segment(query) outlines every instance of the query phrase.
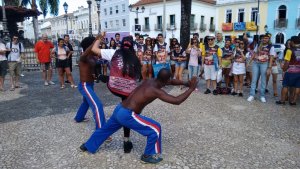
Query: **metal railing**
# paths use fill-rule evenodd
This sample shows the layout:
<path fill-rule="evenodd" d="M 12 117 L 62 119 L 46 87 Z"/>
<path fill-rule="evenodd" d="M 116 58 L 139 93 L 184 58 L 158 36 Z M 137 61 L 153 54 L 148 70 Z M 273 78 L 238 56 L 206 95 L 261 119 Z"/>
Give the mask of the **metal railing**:
<path fill-rule="evenodd" d="M 196 23 L 191 23 L 190 26 L 190 30 L 194 30 L 192 31 L 197 30 L 197 28 L 198 24 Z"/>
<path fill-rule="evenodd" d="M 162 31 L 162 24 L 155 24 L 155 30 L 158 31 Z"/>
<path fill-rule="evenodd" d="M 40 65 L 41 64 L 37 63 L 36 56 L 34 50 L 34 48 L 25 48 L 24 53 L 26 58 L 22 59 L 22 67 L 23 71 L 35 71 L 40 70 Z M 81 50 L 80 51 L 78 47 L 75 47 L 74 50 L 74 52 L 72 56 L 73 60 L 76 60 L 72 62 L 74 63 L 72 64 L 77 64 L 78 61 L 80 56 Z M 52 59 L 53 66 L 55 69 L 55 59 Z"/>
<path fill-rule="evenodd" d="M 207 28 L 205 27 L 207 27 L 206 24 L 202 23 L 200 23 L 200 31 L 203 31 L 201 32 L 206 31 Z"/>
<path fill-rule="evenodd" d="M 296 21 L 296 28 L 300 28 L 300 18 L 297 18 Z"/>
<path fill-rule="evenodd" d="M 150 31 L 150 25 L 143 25 L 142 30 L 145 31 Z"/>
<path fill-rule="evenodd" d="M 210 32 L 214 32 L 215 30 L 215 24 L 210 24 L 209 29 Z"/>
<path fill-rule="evenodd" d="M 274 25 L 275 29 L 287 28 L 288 23 L 288 19 L 277 19 L 274 21 Z"/>
<path fill-rule="evenodd" d="M 176 24 L 174 23 L 170 24 L 167 24 L 167 30 L 176 30 Z"/>

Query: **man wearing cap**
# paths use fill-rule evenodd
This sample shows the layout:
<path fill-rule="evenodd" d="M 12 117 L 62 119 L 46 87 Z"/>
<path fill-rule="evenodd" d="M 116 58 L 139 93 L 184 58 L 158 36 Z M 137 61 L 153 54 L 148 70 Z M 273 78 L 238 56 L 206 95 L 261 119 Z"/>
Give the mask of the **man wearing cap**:
<path fill-rule="evenodd" d="M 266 82 L 266 78 L 267 72 L 270 73 L 272 68 L 272 64 L 273 58 L 274 57 L 276 53 L 275 54 L 274 48 L 270 42 L 270 38 L 269 36 L 265 34 L 266 35 L 262 35 L 262 41 L 254 50 L 254 55 L 252 59 L 251 57 L 250 64 L 253 59 L 252 70 L 252 80 L 251 84 L 250 95 L 247 100 L 251 103 L 254 99 L 256 86 L 258 79 L 259 81 L 259 76 L 261 76 L 260 99 L 261 102 L 265 103 L 266 101 L 265 96 Z"/>
<path fill-rule="evenodd" d="M 208 44 L 205 44 L 202 51 L 202 58 L 203 62 L 202 63 L 202 67 L 204 67 L 204 71 L 206 83 L 207 90 L 203 93 L 206 94 L 212 93 L 211 92 L 210 88 L 212 84 L 212 86 L 214 95 L 218 95 L 217 94 L 216 86 L 217 87 L 216 81 L 218 68 L 221 62 L 222 52 L 220 48 L 216 45 L 214 44 L 215 36 L 212 34 L 208 36 L 207 41 L 208 39 Z"/>

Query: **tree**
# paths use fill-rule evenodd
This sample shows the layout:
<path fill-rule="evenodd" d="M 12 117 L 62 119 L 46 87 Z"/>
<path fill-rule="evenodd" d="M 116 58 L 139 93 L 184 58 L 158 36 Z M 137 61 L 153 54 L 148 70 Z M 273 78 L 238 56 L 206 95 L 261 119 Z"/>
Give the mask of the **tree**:
<path fill-rule="evenodd" d="M 22 3 L 20 3 L 24 6 L 31 5 L 31 9 L 37 10 L 37 1 L 39 2 L 39 5 L 42 11 L 44 17 L 46 17 L 46 16 L 48 12 L 49 7 L 50 9 L 50 14 L 57 16 L 59 11 L 59 0 L 26 0 L 22 0 Z M 34 28 L 35 41 L 37 41 L 39 36 L 38 33 L 38 19 L 37 17 L 33 17 L 33 30 Z"/>
<path fill-rule="evenodd" d="M 192 0 L 181 0 L 181 18 L 180 35 L 180 43 L 185 50 L 188 46 L 190 39 L 190 20 L 191 10 Z"/>

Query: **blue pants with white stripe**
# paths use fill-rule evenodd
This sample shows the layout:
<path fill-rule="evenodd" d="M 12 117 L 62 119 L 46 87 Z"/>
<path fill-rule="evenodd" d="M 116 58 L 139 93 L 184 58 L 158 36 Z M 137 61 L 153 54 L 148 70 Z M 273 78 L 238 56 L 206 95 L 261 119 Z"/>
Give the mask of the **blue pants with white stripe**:
<path fill-rule="evenodd" d="M 147 136 L 147 144 L 144 153 L 146 155 L 151 155 L 161 153 L 161 127 L 159 123 L 147 117 L 134 113 L 133 111 L 123 107 L 120 103 L 115 109 L 112 115 L 105 125 L 101 128 L 96 130 L 85 144 L 85 145 L 89 152 L 95 153 L 97 150 L 106 139 L 118 130 L 123 126 L 127 127 L 143 135 L 143 136 Z"/>
<path fill-rule="evenodd" d="M 94 84 L 93 83 L 81 82 L 80 84 L 79 82 L 78 89 L 80 93 L 81 93 L 83 97 L 83 101 L 79 109 L 78 110 L 76 115 L 74 119 L 75 119 L 75 121 L 79 122 L 83 121 L 86 114 L 89 108 L 89 106 L 92 110 L 96 125 L 96 129 L 103 127 L 105 123 L 105 117 L 103 109 L 103 106 L 100 100 L 95 93 L 93 88 Z"/>

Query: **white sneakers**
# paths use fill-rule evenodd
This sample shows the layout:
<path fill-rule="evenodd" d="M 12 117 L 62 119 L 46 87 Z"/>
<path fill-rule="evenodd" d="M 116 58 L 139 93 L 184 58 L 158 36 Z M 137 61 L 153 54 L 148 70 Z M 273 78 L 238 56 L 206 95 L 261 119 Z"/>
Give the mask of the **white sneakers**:
<path fill-rule="evenodd" d="M 249 96 L 247 100 L 247 101 L 252 102 L 254 100 L 254 96 Z"/>
<path fill-rule="evenodd" d="M 254 100 L 254 96 L 249 96 L 247 100 L 247 101 L 252 102 Z M 266 103 L 266 101 L 265 97 L 261 97 L 260 100 L 262 103 Z"/>
<path fill-rule="evenodd" d="M 262 103 L 266 103 L 266 101 L 265 97 L 261 97 L 260 99 Z"/>
<path fill-rule="evenodd" d="M 48 81 L 50 82 L 45 81 L 44 84 L 45 86 L 54 85 L 56 84 L 52 81 Z"/>
<path fill-rule="evenodd" d="M 55 85 L 56 84 L 52 81 L 47 82 L 51 85 Z"/>

